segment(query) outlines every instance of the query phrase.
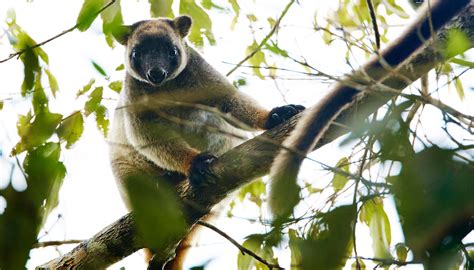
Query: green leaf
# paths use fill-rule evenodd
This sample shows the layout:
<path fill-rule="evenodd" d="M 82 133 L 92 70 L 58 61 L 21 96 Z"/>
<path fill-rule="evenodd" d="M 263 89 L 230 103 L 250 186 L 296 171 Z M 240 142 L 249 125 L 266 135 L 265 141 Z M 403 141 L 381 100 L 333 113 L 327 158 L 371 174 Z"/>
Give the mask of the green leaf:
<path fill-rule="evenodd" d="M 257 254 L 261 253 L 263 241 L 264 239 L 262 235 L 254 234 L 256 235 L 250 235 L 242 244 L 242 246 L 252 251 Z M 252 256 L 239 252 L 238 255 L 237 260 L 237 264 L 238 270 L 252 270 L 256 263 L 256 261 Z"/>
<path fill-rule="evenodd" d="M 17 124 L 18 133 L 21 138 L 20 142 L 12 149 L 11 155 L 16 155 L 24 151 L 33 149 L 35 147 L 39 146 L 45 142 L 53 135 L 56 128 L 62 119 L 62 115 L 58 114 L 52 113 L 45 109 L 41 111 L 32 118 L 30 113 L 26 116 L 20 116 L 19 120 Z"/>
<path fill-rule="evenodd" d="M 352 225 L 354 222 L 356 210 L 352 204 L 345 206 L 341 206 L 327 213 L 321 213 L 312 225 L 308 239 L 298 242 L 302 257 L 301 265 L 303 269 L 322 269 L 327 270 L 340 269 L 345 265 L 350 253 L 352 238 Z"/>
<path fill-rule="evenodd" d="M 35 87 L 34 89 L 32 103 L 34 111 L 35 114 L 39 113 L 39 112 L 48 108 L 48 99 L 41 84 L 41 74 L 39 74 L 38 78 L 35 83 Z"/>
<path fill-rule="evenodd" d="M 289 240 L 289 246 L 291 254 L 291 257 L 290 270 L 299 270 L 300 268 L 302 257 L 301 252 L 299 248 L 298 243 L 302 241 L 302 238 L 299 237 L 296 230 L 291 229 L 290 228 L 288 232 Z"/>
<path fill-rule="evenodd" d="M 58 136 L 62 141 L 66 141 L 66 148 L 71 148 L 79 139 L 82 135 L 84 127 L 84 122 L 82 114 L 79 112 L 75 112 L 70 116 L 63 120 L 56 131 Z"/>
<path fill-rule="evenodd" d="M 168 243 L 171 241 L 176 241 L 182 238 L 186 232 L 185 227 L 186 223 L 182 211 L 182 206 L 174 188 L 168 184 L 165 180 L 153 175 L 138 174 L 128 177 L 125 182 L 125 186 L 129 200 L 129 203 L 134 212 L 134 216 L 139 234 L 144 241 L 145 246 L 159 250 L 165 254 L 175 250 L 165 250 L 164 247 L 169 247 Z M 159 205 L 159 211 L 156 210 Z"/>
<path fill-rule="evenodd" d="M 115 3 L 110 6 L 101 13 L 101 17 L 103 22 L 102 28 L 104 33 L 106 37 L 106 40 L 109 46 L 112 47 L 114 46 L 114 36 L 120 36 L 123 30 L 123 21 L 121 9 L 120 0 L 116 0 Z"/>
<path fill-rule="evenodd" d="M 95 115 L 97 127 L 102 133 L 105 136 L 103 137 L 107 137 L 109 128 L 109 125 L 108 112 L 106 107 L 102 105 L 99 105 L 95 111 Z"/>
<path fill-rule="evenodd" d="M 66 173 L 66 169 L 63 163 L 59 161 L 61 151 L 60 144 L 50 142 L 28 153 L 24 161 L 24 169 L 28 177 L 27 181 L 29 186 L 29 192 L 33 194 L 34 192 L 33 198 L 42 210 L 42 218 L 41 225 L 43 225 L 51 211 L 58 205 L 58 194 Z"/>
<path fill-rule="evenodd" d="M 235 80 L 233 82 L 234 87 L 238 88 L 242 86 L 245 86 L 247 83 L 246 79 L 241 77 L 242 78 L 238 78 Z"/>
<path fill-rule="evenodd" d="M 4 101 L 2 100 L 0 100 L 0 111 L 3 109 L 4 105 Z"/>
<path fill-rule="evenodd" d="M 26 50 L 20 57 L 20 58 L 24 65 L 24 79 L 21 87 L 22 91 L 21 92 L 22 96 L 24 96 L 29 93 L 30 93 L 32 89 L 33 89 L 35 84 L 36 78 L 41 73 L 38 57 L 34 52 L 33 50 Z"/>
<path fill-rule="evenodd" d="M 288 57 L 289 55 L 287 51 L 280 48 L 279 48 L 278 44 L 272 41 L 268 42 L 266 43 L 265 48 L 269 50 L 274 53 L 274 54 L 279 55 L 283 57 Z"/>
<path fill-rule="evenodd" d="M 108 76 L 106 72 L 99 64 L 92 60 L 91 62 L 93 66 L 96 70 L 97 71 L 103 76 L 105 77 L 109 77 Z"/>
<path fill-rule="evenodd" d="M 66 172 L 64 165 L 59 161 L 60 153 L 60 148 L 58 144 L 54 143 L 48 143 L 29 152 L 26 156 L 23 163 L 24 171 L 27 177 L 26 181 L 27 185 L 26 190 L 19 192 L 10 186 L 5 187 L 0 190 L 0 194 L 6 201 L 6 207 L 0 217 L 0 268 L 5 269 L 24 269 L 32 246 L 37 240 L 38 233 L 45 219 L 57 203 L 57 199 L 58 191 Z"/>
<path fill-rule="evenodd" d="M 186 14 L 190 15 L 193 19 L 193 25 L 191 31 L 189 35 L 189 40 L 198 47 L 202 47 L 204 44 L 203 37 L 204 35 L 211 45 L 215 45 L 215 40 L 214 36 L 212 32 L 212 22 L 209 16 L 201 7 L 196 4 L 194 0 L 180 0 L 179 12 L 182 14 Z"/>
<path fill-rule="evenodd" d="M 410 155 L 402 161 L 402 168 L 399 175 L 392 177 L 396 206 L 402 221 L 402 227 L 407 244 L 413 253 L 414 259 L 424 262 L 428 266 L 440 266 L 436 269 L 449 269 L 452 261 L 457 255 L 457 250 L 463 239 L 471 230 L 472 219 L 474 202 L 474 189 L 473 180 L 474 170 L 472 165 L 460 159 L 455 151 L 432 147 Z"/>
<path fill-rule="evenodd" d="M 255 40 L 254 40 L 252 44 L 246 49 L 246 54 L 249 55 L 253 53 L 255 54 L 252 57 L 248 59 L 248 61 L 253 67 L 252 69 L 255 75 L 261 79 L 265 79 L 261 72 L 259 67 L 263 64 L 266 64 L 265 54 L 260 50 L 258 49 L 258 45 Z"/>
<path fill-rule="evenodd" d="M 150 5 L 150 11 L 151 17 L 155 17 L 153 18 L 160 17 L 174 17 L 174 15 L 172 9 L 173 0 L 148 0 L 148 1 Z"/>
<path fill-rule="evenodd" d="M 44 69 L 44 70 L 47 75 L 50 88 L 52 93 L 55 98 L 56 96 L 56 94 L 59 89 L 59 87 L 56 79 L 49 69 Z"/>
<path fill-rule="evenodd" d="M 335 193 L 343 189 L 349 179 L 348 179 L 347 175 L 341 174 L 343 173 L 334 172 L 334 175 L 332 181 L 332 185 L 334 189 Z M 338 161 L 335 167 L 338 168 L 347 173 L 349 173 L 349 160 L 345 157 Z"/>
<path fill-rule="evenodd" d="M 89 98 L 84 107 L 85 111 L 85 115 L 87 116 L 96 111 L 100 104 L 102 100 L 103 94 L 103 88 L 102 86 L 100 87 L 96 87 L 93 92 L 89 95 Z"/>
<path fill-rule="evenodd" d="M 77 25 L 77 29 L 82 32 L 86 31 L 91 25 L 98 15 L 98 11 L 104 6 L 105 0 L 84 0 L 84 2 L 81 9 L 76 21 Z"/>
<path fill-rule="evenodd" d="M 390 250 L 391 234 L 391 229 L 389 220 L 387 215 L 384 210 L 383 206 L 383 202 L 381 198 L 376 198 L 365 202 L 361 209 L 360 219 L 369 227 L 372 240 L 372 247 L 374 252 L 374 256 L 377 258 L 387 259 L 391 258 Z"/>
<path fill-rule="evenodd" d="M 123 82 L 120 80 L 112 82 L 107 86 L 110 88 L 110 89 L 118 93 L 120 93 L 120 90 L 121 92 Z"/>
<path fill-rule="evenodd" d="M 90 90 L 92 86 L 95 82 L 95 79 L 91 79 L 84 87 L 77 92 L 76 97 L 77 98 L 82 95 L 86 93 Z"/>

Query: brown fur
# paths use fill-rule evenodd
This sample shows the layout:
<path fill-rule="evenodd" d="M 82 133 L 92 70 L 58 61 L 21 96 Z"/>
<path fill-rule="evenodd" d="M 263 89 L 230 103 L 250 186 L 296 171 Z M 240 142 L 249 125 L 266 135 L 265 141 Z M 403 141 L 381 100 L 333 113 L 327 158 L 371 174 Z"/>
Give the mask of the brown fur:
<path fill-rule="evenodd" d="M 119 39 L 126 47 L 126 78 L 112 125 L 110 152 L 113 172 L 120 188 L 124 201 L 128 201 L 126 192 L 123 188 L 128 176 L 139 173 L 162 176 L 166 170 L 188 175 L 191 163 L 196 155 L 204 151 L 218 156 L 242 141 L 236 137 L 243 134 L 238 130 L 243 124 L 254 129 L 263 129 L 269 112 L 248 96 L 238 92 L 228 80 L 205 61 L 198 52 L 184 42 L 183 38 L 189 30 L 190 18 L 179 17 L 173 20 L 163 18 L 139 22 L 130 27 L 125 36 Z M 142 72 L 133 69 L 133 65 L 130 61 L 133 48 L 140 44 L 141 40 L 150 36 L 166 38 L 179 49 L 179 62 L 177 67 L 169 72 L 169 78 L 159 85 L 149 83 Z M 196 233 L 194 227 L 187 237 L 178 246 L 175 259 L 169 262 L 166 269 L 181 269 L 184 258 Z M 237 120 L 231 121 L 215 113 L 197 108 L 194 104 L 215 108 Z M 178 193 L 184 192 L 190 184 L 186 181 L 178 181 L 175 185 Z M 152 254 L 148 249 L 145 256 L 149 259 Z M 235 138 L 228 134 L 237 134 Z"/>

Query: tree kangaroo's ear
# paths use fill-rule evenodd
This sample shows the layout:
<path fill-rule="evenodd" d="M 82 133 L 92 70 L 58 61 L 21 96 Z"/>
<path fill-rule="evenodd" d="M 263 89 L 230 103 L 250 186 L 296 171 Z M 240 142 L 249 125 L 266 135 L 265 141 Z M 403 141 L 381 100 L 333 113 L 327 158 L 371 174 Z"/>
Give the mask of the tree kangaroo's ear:
<path fill-rule="evenodd" d="M 112 33 L 112 34 L 115 40 L 119 43 L 125 46 L 126 45 L 132 31 L 132 26 L 126 25 L 122 25 L 113 30 Z"/>
<path fill-rule="evenodd" d="M 178 32 L 182 38 L 183 38 L 188 35 L 190 29 L 192 24 L 192 18 L 186 15 L 176 17 L 173 21 L 173 23 Z"/>

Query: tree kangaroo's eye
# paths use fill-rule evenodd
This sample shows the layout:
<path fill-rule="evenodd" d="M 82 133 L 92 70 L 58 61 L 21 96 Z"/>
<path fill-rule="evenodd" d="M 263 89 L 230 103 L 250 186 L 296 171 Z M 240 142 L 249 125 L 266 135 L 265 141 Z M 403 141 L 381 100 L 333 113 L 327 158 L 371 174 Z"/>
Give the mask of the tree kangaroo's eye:
<path fill-rule="evenodd" d="M 131 53 L 131 58 L 133 61 L 137 60 L 138 56 L 138 51 L 135 49 L 133 49 Z"/>
<path fill-rule="evenodd" d="M 178 48 L 175 46 L 173 46 L 171 50 L 169 52 L 169 56 L 172 57 L 176 57 L 178 54 Z"/>

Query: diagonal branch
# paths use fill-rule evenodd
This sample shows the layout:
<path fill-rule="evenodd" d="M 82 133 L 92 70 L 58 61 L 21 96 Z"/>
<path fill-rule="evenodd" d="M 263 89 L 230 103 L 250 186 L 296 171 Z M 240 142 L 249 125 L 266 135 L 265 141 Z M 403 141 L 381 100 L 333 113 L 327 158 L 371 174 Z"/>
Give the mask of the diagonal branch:
<path fill-rule="evenodd" d="M 273 269 L 285 269 L 278 265 L 279 264 L 274 264 L 270 263 L 252 251 L 239 244 L 239 243 L 224 232 L 215 226 L 206 222 L 201 221 L 197 221 L 196 224 L 206 227 L 214 231 L 226 239 L 239 249 L 241 253 L 245 255 L 245 254 L 250 256 L 267 266 L 270 270 Z"/>
<path fill-rule="evenodd" d="M 0 64 L 8 61 L 15 57 L 19 57 L 24 53 L 29 50 L 32 50 L 39 47 L 44 45 L 74 30 L 79 26 L 80 22 L 78 22 L 73 26 L 50 38 L 34 45 L 35 46 L 28 47 L 18 51 L 10 54 L 7 58 L 0 60 Z M 98 15 L 108 8 L 117 1 L 115 0 L 111 0 L 111 1 L 98 10 L 95 15 Z"/>
<path fill-rule="evenodd" d="M 216 163 L 211 168 L 217 178 L 218 184 L 208 186 L 203 189 L 191 189 L 182 197 L 190 226 L 198 221 L 213 206 L 222 200 L 232 191 L 256 178 L 267 174 L 273 159 L 281 148 L 273 142 L 282 142 L 294 127 L 299 115 L 289 121 L 268 131 L 257 137 L 244 143 L 222 155 Z M 137 235 L 132 212 L 110 225 L 60 258 L 47 263 L 37 269 L 79 267 L 86 269 L 97 269 L 104 268 L 144 247 L 143 243 Z M 371 90 L 367 95 L 353 104 L 336 118 L 336 124 L 332 124 L 318 143 L 315 148 L 324 146 L 349 131 L 343 127 L 357 119 L 363 119 L 371 114 L 397 94 L 390 92 L 377 93 Z M 432 45 L 410 57 L 409 61 L 398 70 L 398 74 L 403 74 L 403 78 L 395 74 L 390 74 L 387 80 L 383 81 L 383 85 L 400 91 L 435 67 L 441 61 L 445 61 L 444 55 Z M 458 17 L 451 21 L 450 27 L 455 27 L 465 32 L 474 47 L 474 0 L 470 4 Z M 447 27 L 438 33 L 435 45 L 441 46 L 446 39 Z M 167 243 L 171 248 L 178 243 Z M 199 209 L 193 205 L 200 205 Z"/>

